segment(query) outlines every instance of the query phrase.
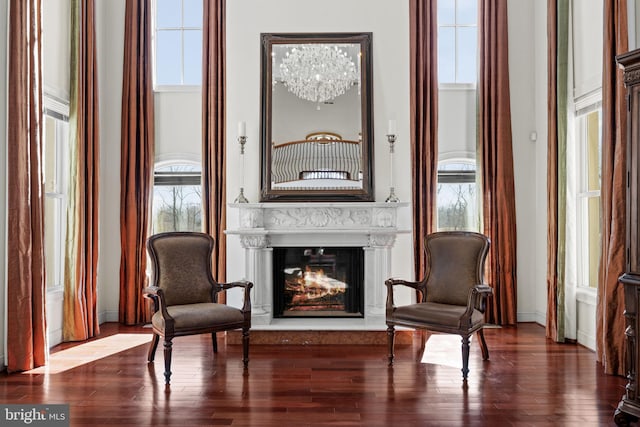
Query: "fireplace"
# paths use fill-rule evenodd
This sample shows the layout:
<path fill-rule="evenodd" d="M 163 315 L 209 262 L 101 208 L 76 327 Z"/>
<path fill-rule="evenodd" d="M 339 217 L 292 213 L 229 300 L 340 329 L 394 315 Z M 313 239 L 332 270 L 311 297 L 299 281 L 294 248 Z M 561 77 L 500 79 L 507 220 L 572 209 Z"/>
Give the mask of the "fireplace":
<path fill-rule="evenodd" d="M 237 276 L 226 279 L 246 279 L 255 284 L 251 292 L 252 329 L 275 330 L 386 330 L 385 317 L 386 289 L 383 282 L 391 276 L 391 252 L 398 234 L 410 232 L 411 218 L 407 203 L 363 202 L 343 202 L 287 203 L 272 202 L 268 203 L 243 203 L 231 204 L 230 208 L 238 210 L 238 216 L 228 216 L 229 229 L 225 232 L 230 236 L 237 236 L 243 252 L 244 268 L 236 271 Z M 323 265 L 323 272 L 326 276 L 326 264 L 336 262 L 336 276 L 333 280 L 348 284 L 349 291 L 345 291 L 345 305 L 344 309 L 306 310 L 299 309 L 290 311 L 284 311 L 284 301 L 274 297 L 284 292 L 274 290 L 278 283 L 284 284 L 284 268 L 288 269 L 289 274 L 301 276 L 309 269 L 310 275 L 317 266 L 306 267 L 297 262 L 276 267 L 275 259 L 280 257 L 281 250 L 300 248 L 304 262 L 304 250 L 310 250 L 306 256 L 310 259 L 314 256 L 317 264 Z M 347 256 L 361 257 L 356 270 L 359 277 L 340 278 L 342 263 Z M 242 293 L 231 290 L 227 295 L 227 302 L 236 307 L 242 305 Z M 412 295 L 409 290 L 404 297 L 400 294 L 401 301 L 410 302 Z M 355 255 L 333 254 L 332 250 L 345 250 Z M 234 242 L 230 238 L 228 249 L 232 254 Z M 398 212 L 403 212 L 401 224 L 399 228 Z M 321 257 L 318 253 L 318 249 L 324 249 Z M 359 306 L 350 305 L 355 300 Z M 336 255 L 333 259 L 324 255 Z M 281 271 L 278 279 L 276 271 Z"/>
<path fill-rule="evenodd" d="M 364 317 L 364 293 L 364 250 L 360 247 L 276 247 L 273 253 L 273 318 L 306 317 Z"/>

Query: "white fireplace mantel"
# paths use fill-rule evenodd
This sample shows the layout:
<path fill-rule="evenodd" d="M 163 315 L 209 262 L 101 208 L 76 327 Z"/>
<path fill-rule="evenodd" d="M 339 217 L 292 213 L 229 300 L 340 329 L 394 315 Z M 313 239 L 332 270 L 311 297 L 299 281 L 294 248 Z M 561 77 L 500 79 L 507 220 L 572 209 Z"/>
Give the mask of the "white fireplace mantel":
<path fill-rule="evenodd" d="M 409 207 L 407 203 L 351 202 L 308 203 L 239 203 L 229 204 L 230 209 L 237 209 L 239 216 L 238 229 L 225 230 L 228 236 L 238 236 L 245 251 L 245 278 L 254 283 L 252 298 L 252 327 L 260 329 L 363 329 L 380 330 L 385 328 L 384 316 L 386 292 L 384 281 L 391 276 L 391 250 L 398 234 L 410 231 L 398 229 L 398 210 Z M 364 319 L 299 319 L 274 319 L 272 312 L 273 274 L 273 247 L 309 246 L 327 246 L 362 247 L 365 252 L 365 266 L 364 289 L 365 296 Z"/>

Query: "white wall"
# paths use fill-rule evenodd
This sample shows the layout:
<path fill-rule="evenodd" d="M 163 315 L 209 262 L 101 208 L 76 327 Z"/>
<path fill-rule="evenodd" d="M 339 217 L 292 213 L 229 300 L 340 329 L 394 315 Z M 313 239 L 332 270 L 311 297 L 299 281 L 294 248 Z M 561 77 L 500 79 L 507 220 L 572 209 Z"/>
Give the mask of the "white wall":
<path fill-rule="evenodd" d="M 98 289 L 98 309 L 100 322 L 118 320 L 120 247 L 119 209 L 120 203 L 120 144 L 123 53 L 125 0 L 97 0 L 96 5 L 96 14 L 98 18 L 96 24 L 97 55 L 99 92 L 100 136 L 100 168 L 99 233 Z"/>
<path fill-rule="evenodd" d="M 534 1 L 534 9 L 533 14 L 536 24 L 533 31 L 534 53 L 533 71 L 535 76 L 534 83 L 533 101 L 535 106 L 535 130 L 537 134 L 537 140 L 532 142 L 535 146 L 533 159 L 535 163 L 535 168 L 533 178 L 536 184 L 535 191 L 532 195 L 536 205 L 533 209 L 535 220 L 531 223 L 535 239 L 530 243 L 534 248 L 534 257 L 528 261 L 534 266 L 534 294 L 532 299 L 535 321 L 543 325 L 546 323 L 547 294 L 546 289 L 547 265 L 547 150 L 547 132 L 548 128 L 547 113 L 547 30 L 546 26 L 547 12 L 546 2 Z"/>
<path fill-rule="evenodd" d="M 546 241 L 546 234 L 537 235 L 534 225 L 537 219 L 535 194 L 538 184 L 535 179 L 536 175 L 536 149 L 538 142 L 534 143 L 530 139 L 531 132 L 536 131 L 536 112 L 534 99 L 536 94 L 535 75 L 535 40 L 532 36 L 535 32 L 535 22 L 530 18 L 534 16 L 535 0 L 510 0 L 508 4 L 509 48 L 512 137 L 514 163 L 517 233 L 517 273 L 518 287 L 517 309 L 519 321 L 536 321 L 535 297 L 537 292 L 545 287 L 545 282 L 536 281 L 535 259 L 536 255 L 536 245 L 539 239 Z M 541 90 L 546 92 L 546 85 Z"/>
<path fill-rule="evenodd" d="M 257 202 L 259 198 L 260 81 L 260 34 L 272 32 L 372 32 L 373 86 L 373 105 L 375 178 L 375 199 L 384 201 L 388 194 L 388 146 L 385 137 L 388 119 L 397 119 L 398 137 L 395 156 L 396 164 L 394 178 L 396 193 L 402 201 L 410 201 L 411 193 L 410 170 L 407 166 L 410 154 L 409 139 L 409 58 L 408 1 L 364 0 L 329 0 L 321 2 L 300 2 L 296 0 L 237 0 L 227 3 L 227 77 L 228 179 L 227 194 L 230 201 L 238 194 L 240 185 L 240 161 L 235 132 L 237 121 L 246 121 L 248 139 L 246 155 L 245 194 L 251 202 Z M 392 275 L 409 278 L 412 274 L 412 243 L 410 233 L 398 237 L 392 256 Z M 240 279 L 244 267 L 244 254 L 237 237 L 228 237 L 228 280 Z M 237 227 L 237 212 L 231 208 L 228 212 L 228 229 Z"/>

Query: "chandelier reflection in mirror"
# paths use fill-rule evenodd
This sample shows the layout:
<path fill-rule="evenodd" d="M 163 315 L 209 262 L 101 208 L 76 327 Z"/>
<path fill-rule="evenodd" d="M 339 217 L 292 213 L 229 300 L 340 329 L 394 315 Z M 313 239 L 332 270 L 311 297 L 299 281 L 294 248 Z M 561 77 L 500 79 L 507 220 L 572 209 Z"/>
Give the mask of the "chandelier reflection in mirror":
<path fill-rule="evenodd" d="M 283 83 L 287 89 L 298 97 L 313 102 L 322 103 L 330 101 L 343 94 L 354 85 L 360 86 L 359 56 L 358 65 L 350 58 L 349 54 L 338 45 L 316 44 L 307 44 L 294 47 L 287 51 L 282 59 L 280 66 L 280 72 Z"/>

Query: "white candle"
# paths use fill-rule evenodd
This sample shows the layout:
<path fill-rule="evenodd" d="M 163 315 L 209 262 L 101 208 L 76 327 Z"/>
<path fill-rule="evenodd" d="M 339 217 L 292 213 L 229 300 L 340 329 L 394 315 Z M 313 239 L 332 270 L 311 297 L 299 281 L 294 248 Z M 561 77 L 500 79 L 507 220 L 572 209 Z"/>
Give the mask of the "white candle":
<path fill-rule="evenodd" d="M 244 137 L 245 135 L 246 137 L 246 122 L 242 121 L 238 122 L 238 136 Z"/>
<path fill-rule="evenodd" d="M 397 127 L 396 120 L 389 120 L 388 125 L 388 130 L 387 134 L 390 135 L 396 135 L 397 129 Z"/>

